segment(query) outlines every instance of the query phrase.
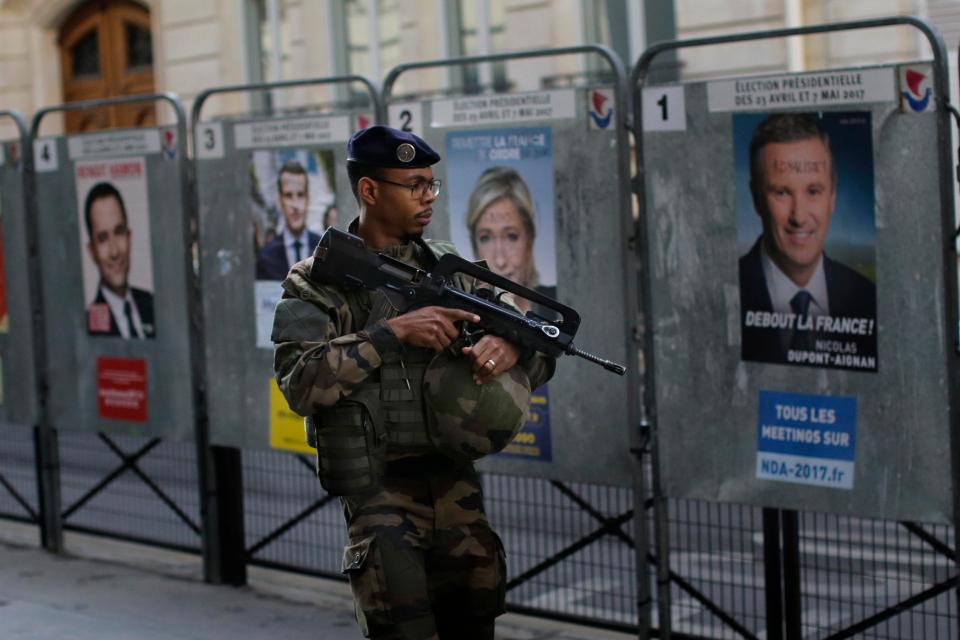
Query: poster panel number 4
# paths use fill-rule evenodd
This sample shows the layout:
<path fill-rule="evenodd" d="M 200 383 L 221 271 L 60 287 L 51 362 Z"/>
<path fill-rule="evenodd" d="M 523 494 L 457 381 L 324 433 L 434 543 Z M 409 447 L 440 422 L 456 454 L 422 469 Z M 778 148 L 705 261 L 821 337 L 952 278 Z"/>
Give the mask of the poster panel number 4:
<path fill-rule="evenodd" d="M 683 86 L 657 86 L 643 89 L 643 131 L 684 131 L 686 127 L 686 116 Z"/>
<path fill-rule="evenodd" d="M 39 139 L 34 141 L 34 162 L 36 171 L 43 172 L 56 171 L 58 168 L 57 145 L 55 138 L 48 138 L 44 139 Z"/>

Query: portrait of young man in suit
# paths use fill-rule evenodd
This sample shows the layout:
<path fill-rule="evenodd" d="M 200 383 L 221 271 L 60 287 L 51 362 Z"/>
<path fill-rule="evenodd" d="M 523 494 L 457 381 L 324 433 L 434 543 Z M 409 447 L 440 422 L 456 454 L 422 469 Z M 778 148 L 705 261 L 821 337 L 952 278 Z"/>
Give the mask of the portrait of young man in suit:
<path fill-rule="evenodd" d="M 88 236 L 87 249 L 90 257 L 97 268 L 99 276 L 95 297 L 87 307 L 88 334 L 94 335 L 117 336 L 126 339 L 155 338 L 153 294 L 149 291 L 131 286 L 129 282 L 132 231 L 129 224 L 126 206 L 118 189 L 109 182 L 99 182 L 89 190 L 84 201 L 84 219 Z"/>
<path fill-rule="evenodd" d="M 753 206 L 762 223 L 762 234 L 739 260 L 739 282 L 741 309 L 741 355 L 743 360 L 839 368 L 876 370 L 876 284 L 850 267 L 828 256 L 824 249 L 837 204 L 838 172 L 829 135 L 815 114 L 783 113 L 768 116 L 756 127 L 749 145 L 750 190 Z"/>
<path fill-rule="evenodd" d="M 284 228 L 282 232 L 264 245 L 257 254 L 256 267 L 256 280 L 283 280 L 287 275 L 292 265 L 311 255 L 319 240 L 319 236 L 308 229 L 306 225 L 309 206 L 309 183 L 307 171 L 299 161 L 289 159 L 280 169 L 277 175 L 277 183 L 279 204 L 284 218 Z"/>

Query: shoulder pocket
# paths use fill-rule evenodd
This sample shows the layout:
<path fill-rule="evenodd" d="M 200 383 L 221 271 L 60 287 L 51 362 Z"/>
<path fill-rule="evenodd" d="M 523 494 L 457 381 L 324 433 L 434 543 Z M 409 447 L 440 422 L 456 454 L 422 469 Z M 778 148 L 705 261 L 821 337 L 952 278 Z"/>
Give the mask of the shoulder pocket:
<path fill-rule="evenodd" d="M 274 343 L 316 341 L 324 337 L 331 319 L 327 311 L 313 303 L 295 298 L 286 298 L 280 300 L 275 309 L 274 321 L 271 339 Z"/>

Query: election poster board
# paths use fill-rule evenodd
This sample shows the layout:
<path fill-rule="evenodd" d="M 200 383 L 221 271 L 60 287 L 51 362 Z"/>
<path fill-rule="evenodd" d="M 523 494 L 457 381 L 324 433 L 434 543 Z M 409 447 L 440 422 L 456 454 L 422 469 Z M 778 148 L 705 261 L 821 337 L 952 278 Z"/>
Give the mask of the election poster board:
<path fill-rule="evenodd" d="M 611 85 L 409 100 L 387 101 L 388 124 L 420 135 L 444 158 L 432 171 L 444 183 L 426 237 L 453 241 L 459 253 L 472 260 L 484 259 L 492 271 L 529 285 L 577 311 L 582 319 L 574 341 L 576 347 L 625 364 L 636 356 L 635 311 L 629 302 L 636 291 L 629 240 L 632 218 L 626 197 L 629 177 L 629 146 L 618 119 L 622 108 Z M 526 423 L 504 452 L 483 458 L 478 467 L 486 471 L 576 482 L 634 486 L 632 444 L 637 432 L 639 400 L 635 366 L 621 378 L 577 357 L 561 356 L 553 379 L 533 392 Z M 514 184 L 514 197 L 480 206 L 470 206 L 499 183 Z M 550 315 L 520 300 L 521 310 Z M 511 258 L 497 247 L 517 247 Z M 527 199 L 530 216 L 517 215 Z"/>
<path fill-rule="evenodd" d="M 643 228 L 646 257 L 651 350 L 647 358 L 663 490 L 666 496 L 929 522 L 951 521 L 950 440 L 949 348 L 956 330 L 945 326 L 947 256 L 942 252 L 943 212 L 953 207 L 942 195 L 938 135 L 938 113 L 902 104 L 904 67 L 882 66 L 643 87 L 636 99 L 642 122 Z M 916 65 L 907 79 L 919 88 Z"/>
<path fill-rule="evenodd" d="M 9 330 L 9 315 L 7 307 L 6 280 L 4 265 L 5 256 L 4 241 L 4 230 L 3 205 L 2 198 L 0 198 L 0 334 L 7 334 Z M 3 368 L 3 352 L 6 349 L 0 349 L 0 409 L 5 405 Z M 0 159 L 2 156 L 2 148 L 0 148 Z M 0 163 L 0 169 L 2 169 L 4 163 Z"/>
<path fill-rule="evenodd" d="M 464 257 L 470 260 L 482 260 L 492 272 L 553 298 L 557 296 L 553 174 L 552 157 L 552 130 L 548 127 L 521 127 L 448 132 L 445 140 L 447 171 L 457 177 L 448 190 L 449 213 L 452 239 Z M 500 455 L 546 461 L 552 460 L 550 413 L 548 383 L 533 390 L 528 418 L 515 438 Z M 524 299 L 511 296 L 511 300 L 521 312 L 533 311 L 542 317 L 553 317 L 551 312 Z"/>
<path fill-rule="evenodd" d="M 0 333 L 7 333 L 9 329 L 9 315 L 7 305 L 7 292 L 5 270 L 5 255 L 3 237 L 4 239 L 3 224 L 3 216 L 2 201 L 0 201 Z"/>
<path fill-rule="evenodd" d="M 368 110 L 347 111 L 283 118 L 257 119 L 245 115 L 236 119 L 194 123 L 198 148 L 196 167 L 199 214 L 199 250 L 206 334 L 206 373 L 211 442 L 218 445 L 306 453 L 315 451 L 307 445 L 302 417 L 291 411 L 274 378 L 272 329 L 275 307 L 283 292 L 281 284 L 296 261 L 312 255 L 323 232 L 330 227 L 345 229 L 358 212 L 346 174 L 346 143 L 354 131 L 370 123 Z"/>
<path fill-rule="evenodd" d="M 22 139 L 0 141 L 0 426 L 13 425 L 25 427 L 35 425 L 39 415 L 35 355 L 32 297 L 39 294 L 31 285 L 30 256 L 27 228 L 29 221 L 22 144 Z"/>
<path fill-rule="evenodd" d="M 33 139 L 37 208 L 49 395 L 49 417 L 54 428 L 188 441 L 194 437 L 195 403 L 191 341 L 193 329 L 190 313 L 192 250 L 187 241 L 189 225 L 187 170 L 177 127 L 152 127 Z"/>

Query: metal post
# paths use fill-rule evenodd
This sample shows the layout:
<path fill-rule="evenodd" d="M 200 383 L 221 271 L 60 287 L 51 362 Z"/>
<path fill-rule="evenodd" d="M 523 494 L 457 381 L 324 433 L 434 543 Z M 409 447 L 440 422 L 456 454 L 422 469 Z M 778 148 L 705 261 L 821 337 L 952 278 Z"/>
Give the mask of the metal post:
<path fill-rule="evenodd" d="M 784 624 L 786 631 L 786 640 L 801 640 L 803 636 L 802 629 L 802 593 L 800 559 L 798 513 L 794 510 L 783 510 L 780 512 L 781 520 L 783 548 L 783 576 Z"/>
<path fill-rule="evenodd" d="M 780 538 L 780 519 L 778 509 L 764 508 L 762 513 L 764 549 L 764 592 L 766 603 L 766 627 L 768 640 L 783 640 L 783 615 L 782 564 L 782 558 Z"/>
<path fill-rule="evenodd" d="M 654 542 L 657 556 L 656 573 L 657 579 L 658 637 L 664 640 L 670 640 L 672 632 L 672 623 L 671 614 L 672 608 L 670 558 L 670 547 L 667 499 L 661 485 L 661 475 L 659 469 L 659 461 L 656 423 L 652 421 L 651 428 L 651 447 L 652 483 L 654 519 Z"/>
<path fill-rule="evenodd" d="M 35 172 L 32 140 L 26 123 L 20 114 L 13 112 L 0 112 L 0 116 L 5 116 L 13 119 L 19 131 L 23 174 L 24 226 L 26 231 L 28 280 L 30 292 L 29 301 L 31 309 L 31 328 L 35 377 L 34 383 L 38 405 L 37 422 L 34 426 L 34 450 L 39 512 L 40 544 L 43 548 L 54 553 L 63 552 L 63 525 L 60 486 L 60 472 L 57 434 L 50 423 L 47 403 L 48 389 L 42 274 L 39 252 Z"/>
<path fill-rule="evenodd" d="M 43 548 L 54 553 L 63 552 L 63 522 L 61 510 L 60 473 L 57 432 L 53 429 L 38 425 L 34 427 L 34 446 L 39 507 L 40 544 Z"/>
<path fill-rule="evenodd" d="M 215 490 L 207 495 L 208 527 L 211 532 L 209 566 L 205 576 L 208 582 L 238 586 L 245 585 L 247 581 L 242 470 L 242 455 L 240 449 L 218 446 L 207 446 L 208 456 L 207 461 Z"/>
<path fill-rule="evenodd" d="M 674 40 L 676 36 L 676 17 L 674 0 L 647 0 L 643 3 L 645 36 L 645 42 L 652 43 Z M 677 51 L 669 51 L 664 54 L 657 66 L 650 71 L 650 82 L 659 83 L 675 81 L 679 78 L 678 55 Z"/>
<path fill-rule="evenodd" d="M 281 57 L 282 57 L 280 36 L 278 0 L 267 0 L 266 4 L 268 29 L 270 36 L 270 42 L 269 69 L 270 81 L 275 82 L 281 80 Z M 271 94 L 271 110 L 277 110 L 283 107 L 282 101 L 278 95 Z"/>

